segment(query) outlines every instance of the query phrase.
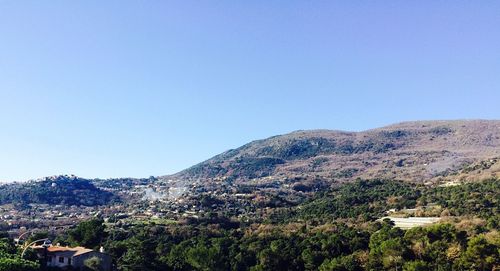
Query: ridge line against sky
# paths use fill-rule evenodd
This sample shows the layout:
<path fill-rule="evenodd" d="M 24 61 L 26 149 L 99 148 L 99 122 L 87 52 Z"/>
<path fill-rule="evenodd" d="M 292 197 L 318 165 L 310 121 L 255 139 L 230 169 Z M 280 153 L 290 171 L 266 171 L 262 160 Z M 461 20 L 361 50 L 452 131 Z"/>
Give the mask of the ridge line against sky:
<path fill-rule="evenodd" d="M 216 2 L 176 1 L 88 1 L 52 2 L 0 1 L 0 181 L 24 180 L 60 174 L 73 174 L 85 177 L 142 177 L 174 173 L 230 148 L 234 148 L 253 140 L 296 130 L 317 129 L 365 130 L 407 120 L 434 119 L 499 119 L 500 75 L 500 3 L 460 1 L 376 2 L 335 1 L 331 2 L 287 1 Z"/>

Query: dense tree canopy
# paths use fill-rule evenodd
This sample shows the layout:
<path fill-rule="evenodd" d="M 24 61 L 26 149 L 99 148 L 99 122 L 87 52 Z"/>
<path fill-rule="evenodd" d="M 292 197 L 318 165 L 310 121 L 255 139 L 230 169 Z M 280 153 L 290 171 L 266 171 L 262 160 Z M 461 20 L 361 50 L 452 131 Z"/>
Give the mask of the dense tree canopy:
<path fill-rule="evenodd" d="M 39 270 L 40 266 L 38 263 L 20 258 L 19 254 L 16 249 L 14 245 L 12 240 L 7 238 L 0 238 L 0 271 L 32 271 Z"/>
<path fill-rule="evenodd" d="M 12 203 L 19 205 L 25 205 L 33 203 L 59 205 L 93 206 L 106 204 L 113 200 L 117 199 L 113 194 L 95 187 L 91 181 L 74 177 L 70 178 L 64 176 L 60 176 L 55 179 L 50 179 L 34 182 L 8 184 L 0 185 L 0 204 Z"/>

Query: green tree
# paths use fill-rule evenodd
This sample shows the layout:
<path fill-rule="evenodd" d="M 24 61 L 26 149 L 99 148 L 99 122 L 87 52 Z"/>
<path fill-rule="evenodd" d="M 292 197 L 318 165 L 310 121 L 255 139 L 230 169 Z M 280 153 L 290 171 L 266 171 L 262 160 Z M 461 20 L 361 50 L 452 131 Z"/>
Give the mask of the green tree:
<path fill-rule="evenodd" d="M 332 259 L 333 260 L 325 260 L 323 263 L 319 268 L 320 271 L 359 271 L 363 270 L 359 262 L 354 255 L 347 255 L 349 256 L 344 256 Z"/>
<path fill-rule="evenodd" d="M 467 249 L 464 254 L 460 261 L 459 265 L 466 270 L 476 270 L 481 271 L 492 270 L 494 266 L 500 266 L 500 247 L 494 244 L 488 242 L 484 235 L 478 235 L 478 236 L 471 238 L 467 245 Z"/>
<path fill-rule="evenodd" d="M 100 258 L 94 256 L 84 261 L 84 265 L 88 271 L 101 271 L 101 266 L 102 262 Z"/>
<path fill-rule="evenodd" d="M 69 232 L 69 242 L 73 245 L 77 245 L 97 249 L 103 242 L 106 236 L 105 227 L 102 219 L 91 219 L 93 220 L 84 221 L 77 225 L 77 227 Z"/>
<path fill-rule="evenodd" d="M 416 260 L 418 261 L 413 261 L 407 262 L 404 264 L 403 269 L 405 271 L 428 271 L 432 270 L 429 265 L 429 264 L 421 260 Z"/>
<path fill-rule="evenodd" d="M 39 270 L 40 267 L 38 263 L 26 260 L 19 258 L 15 257 L 17 258 L 0 258 L 0 271 L 32 271 Z"/>

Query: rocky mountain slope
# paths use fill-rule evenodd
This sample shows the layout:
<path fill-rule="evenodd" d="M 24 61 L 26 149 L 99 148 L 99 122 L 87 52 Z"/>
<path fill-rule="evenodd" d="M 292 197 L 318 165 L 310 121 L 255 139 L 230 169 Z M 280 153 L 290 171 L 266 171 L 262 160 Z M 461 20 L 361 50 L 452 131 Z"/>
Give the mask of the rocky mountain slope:
<path fill-rule="evenodd" d="M 376 129 L 360 132 L 351 132 L 324 130 L 298 131 L 252 142 L 236 149 L 230 150 L 183 171 L 165 178 L 179 180 L 227 180 L 240 183 L 277 179 L 283 179 L 343 181 L 359 178 L 388 178 L 412 181 L 451 180 L 484 178 L 498 175 L 500 171 L 500 134 L 500 121 L 492 120 L 464 120 L 462 121 L 428 121 L 406 122 Z"/>

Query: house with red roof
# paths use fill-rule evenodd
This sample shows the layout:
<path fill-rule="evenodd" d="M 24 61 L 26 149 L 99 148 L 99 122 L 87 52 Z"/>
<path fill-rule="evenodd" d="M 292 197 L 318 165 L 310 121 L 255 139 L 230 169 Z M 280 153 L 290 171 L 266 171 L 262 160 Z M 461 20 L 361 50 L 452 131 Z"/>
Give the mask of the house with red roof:
<path fill-rule="evenodd" d="M 111 271 L 112 261 L 111 256 L 105 253 L 102 248 L 98 251 L 82 247 L 75 247 L 53 246 L 52 245 L 47 247 L 39 246 L 34 247 L 39 257 L 47 259 L 46 260 L 47 267 L 58 267 L 62 269 L 82 270 L 86 267 L 92 267 L 102 271 Z"/>

